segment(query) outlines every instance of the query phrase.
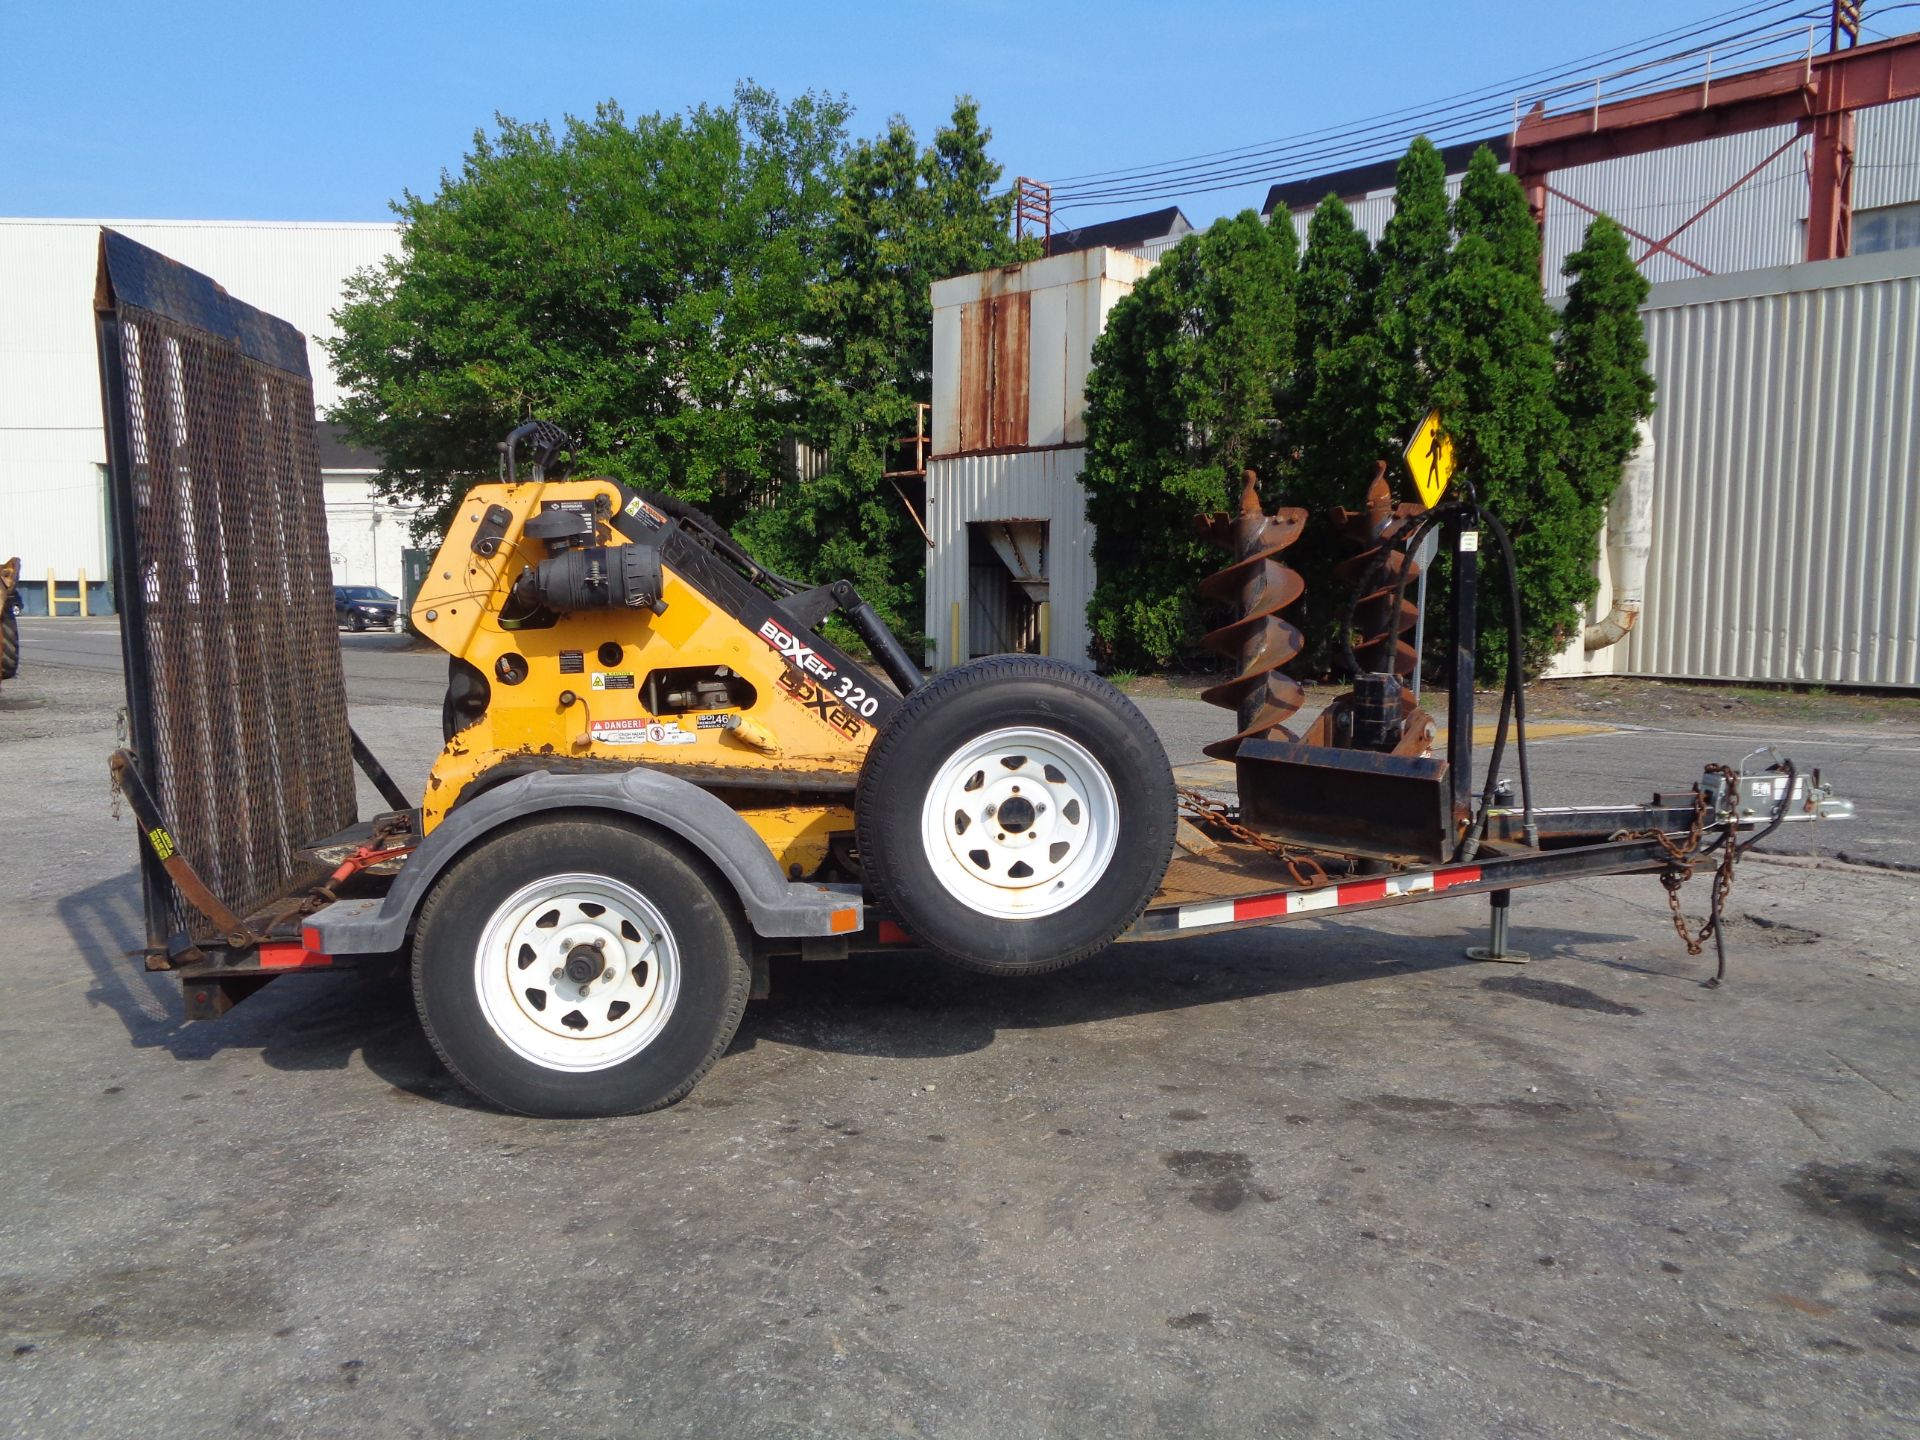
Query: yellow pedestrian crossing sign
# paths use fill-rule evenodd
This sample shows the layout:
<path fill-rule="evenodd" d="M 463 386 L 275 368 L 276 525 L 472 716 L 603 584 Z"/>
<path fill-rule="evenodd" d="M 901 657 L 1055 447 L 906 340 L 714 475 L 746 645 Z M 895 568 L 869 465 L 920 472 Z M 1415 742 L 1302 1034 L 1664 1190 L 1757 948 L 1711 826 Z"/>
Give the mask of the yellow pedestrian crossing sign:
<path fill-rule="evenodd" d="M 1447 490 L 1456 465 L 1454 443 L 1442 427 L 1439 410 L 1429 410 L 1410 440 L 1403 454 L 1403 459 L 1416 487 L 1422 504 L 1429 509 L 1436 505 Z"/>

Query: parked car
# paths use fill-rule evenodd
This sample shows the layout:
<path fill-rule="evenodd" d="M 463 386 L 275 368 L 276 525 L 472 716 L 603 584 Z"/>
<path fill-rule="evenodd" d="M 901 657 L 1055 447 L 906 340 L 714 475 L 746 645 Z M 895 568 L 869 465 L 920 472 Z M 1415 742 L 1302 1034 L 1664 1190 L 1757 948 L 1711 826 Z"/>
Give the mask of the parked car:
<path fill-rule="evenodd" d="M 335 585 L 334 601 L 337 624 L 357 632 L 375 627 L 393 629 L 396 624 L 398 601 L 392 594 L 377 586 L 357 585 Z"/>

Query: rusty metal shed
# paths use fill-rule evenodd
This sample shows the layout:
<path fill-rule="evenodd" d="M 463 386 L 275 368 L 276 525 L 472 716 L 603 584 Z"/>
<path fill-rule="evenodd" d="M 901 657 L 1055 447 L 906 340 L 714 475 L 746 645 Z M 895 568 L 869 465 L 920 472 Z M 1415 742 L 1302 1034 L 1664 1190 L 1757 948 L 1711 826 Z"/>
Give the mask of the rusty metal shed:
<path fill-rule="evenodd" d="M 1092 540 L 1078 478 L 1085 453 L 1084 394 L 1092 347 L 1111 309 L 1151 267 L 1153 262 L 1104 246 L 948 280 L 934 284 L 932 453 L 927 465 L 927 524 L 933 547 L 928 559 L 926 617 L 930 664 L 939 669 L 978 654 L 1021 649 L 1088 666 L 1085 611 L 1094 583 Z"/>

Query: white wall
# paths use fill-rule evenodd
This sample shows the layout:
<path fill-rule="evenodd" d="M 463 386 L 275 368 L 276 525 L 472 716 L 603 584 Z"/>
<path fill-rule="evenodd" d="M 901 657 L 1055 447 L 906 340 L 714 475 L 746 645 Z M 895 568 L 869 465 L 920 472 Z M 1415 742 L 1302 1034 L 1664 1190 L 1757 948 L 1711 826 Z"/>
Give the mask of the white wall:
<path fill-rule="evenodd" d="M 50 567 L 69 585 L 82 568 L 93 578 L 107 575 L 105 508 L 99 468 L 105 460 L 93 309 L 99 232 L 103 223 L 210 276 L 238 298 L 289 321 L 308 335 L 317 406 L 332 404 L 339 395 L 318 340 L 336 333 L 331 319 L 349 275 L 398 251 L 397 225 L 365 224 L 0 219 L 0 553 L 21 555 L 28 580 L 43 580 Z"/>
<path fill-rule="evenodd" d="M 1652 367 L 1658 384 L 1652 549 L 1642 619 L 1626 641 L 1597 653 L 1571 646 L 1551 672 L 1920 688 L 1920 265 L 1920 249 L 1657 285 L 1644 312 Z M 1611 597 L 1604 584 L 1592 616 L 1604 614 Z"/>
<path fill-rule="evenodd" d="M 959 451 L 962 379 L 984 384 L 984 377 L 961 376 L 961 319 L 963 307 L 997 295 L 1029 294 L 1029 380 L 1027 445 L 1084 444 L 1084 388 L 1092 347 L 1114 305 L 1152 268 L 1152 262 L 1119 250 L 1098 248 L 938 281 L 933 286 L 932 454 L 943 457 Z"/>
<path fill-rule="evenodd" d="M 397 597 L 403 593 L 401 551 L 411 544 L 409 522 L 421 507 L 384 500 L 374 493 L 369 474 L 361 472 L 323 472 L 324 489 L 330 558 L 335 584 L 377 584 Z"/>

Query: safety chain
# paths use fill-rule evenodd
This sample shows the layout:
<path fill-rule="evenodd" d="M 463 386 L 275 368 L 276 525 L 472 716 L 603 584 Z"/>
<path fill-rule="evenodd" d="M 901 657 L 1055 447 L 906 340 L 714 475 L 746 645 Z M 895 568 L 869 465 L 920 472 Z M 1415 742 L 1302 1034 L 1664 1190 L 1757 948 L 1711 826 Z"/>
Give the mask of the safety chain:
<path fill-rule="evenodd" d="M 1708 939 L 1715 940 L 1719 968 L 1707 985 L 1716 987 L 1724 979 L 1726 966 L 1724 942 L 1721 929 L 1725 906 L 1733 888 L 1735 868 L 1740 850 L 1730 818 L 1713 882 L 1708 916 L 1696 933 L 1690 929 L 1681 906 L 1680 892 L 1694 876 L 1703 854 L 1702 845 L 1712 804 L 1704 788 L 1695 787 L 1693 819 L 1684 840 L 1677 842 L 1658 830 L 1626 833 L 1618 839 L 1654 841 L 1665 853 L 1669 863 L 1660 878 L 1667 895 L 1673 925 L 1689 956 L 1700 956 Z M 1739 777 L 1731 767 L 1720 764 L 1707 765 L 1706 774 L 1719 774 L 1727 781 L 1729 797 L 1737 796 Z"/>
<path fill-rule="evenodd" d="M 1277 858 L 1286 866 L 1295 883 L 1306 889 L 1326 884 L 1330 878 L 1323 867 L 1311 856 L 1292 849 L 1243 825 L 1234 819 L 1228 806 L 1197 790 L 1181 789 L 1177 791 L 1179 806 L 1203 829 L 1210 828 L 1224 833 L 1235 841 L 1249 845 Z"/>

